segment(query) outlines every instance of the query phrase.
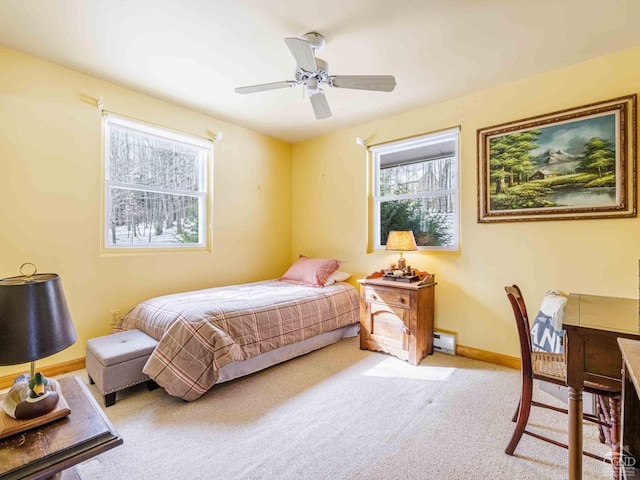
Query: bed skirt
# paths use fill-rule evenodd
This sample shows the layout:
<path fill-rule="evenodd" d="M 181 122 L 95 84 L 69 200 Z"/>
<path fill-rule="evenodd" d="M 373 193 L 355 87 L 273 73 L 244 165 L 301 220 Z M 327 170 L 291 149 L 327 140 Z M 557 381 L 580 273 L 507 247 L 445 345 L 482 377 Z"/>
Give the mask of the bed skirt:
<path fill-rule="evenodd" d="M 296 343 L 284 346 L 267 352 L 243 361 L 235 361 L 227 364 L 220 369 L 217 384 L 235 379 L 265 369 L 274 365 L 311 352 L 336 342 L 344 338 L 358 336 L 360 324 L 356 323 L 321 334 Z"/>

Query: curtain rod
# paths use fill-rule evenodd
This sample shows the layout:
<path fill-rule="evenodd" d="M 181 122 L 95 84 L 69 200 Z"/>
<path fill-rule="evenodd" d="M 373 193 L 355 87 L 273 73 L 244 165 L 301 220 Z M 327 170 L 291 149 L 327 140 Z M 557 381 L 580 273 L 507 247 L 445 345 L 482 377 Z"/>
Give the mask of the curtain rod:
<path fill-rule="evenodd" d="M 369 144 L 365 138 L 363 141 L 364 145 L 368 149 L 382 146 L 399 142 L 405 141 L 410 139 L 428 135 L 437 135 L 437 134 L 455 130 L 461 131 L 461 125 L 455 126 L 433 131 L 420 133 L 404 137 L 386 141 L 373 144 Z M 363 144 L 357 141 L 359 140 L 363 140 L 358 136 L 355 142 L 361 145 Z"/>
<path fill-rule="evenodd" d="M 104 108 L 103 97 L 99 97 L 97 100 L 97 107 L 101 115 L 110 114 L 122 117 L 126 119 L 133 120 L 139 122 L 143 122 L 159 128 L 162 128 L 173 131 L 180 134 L 191 136 L 210 141 L 215 143 L 223 138 L 222 132 L 211 132 L 213 137 L 204 136 L 195 134 L 181 130 L 170 127 L 168 127 L 127 115 L 112 111 L 108 110 Z"/>

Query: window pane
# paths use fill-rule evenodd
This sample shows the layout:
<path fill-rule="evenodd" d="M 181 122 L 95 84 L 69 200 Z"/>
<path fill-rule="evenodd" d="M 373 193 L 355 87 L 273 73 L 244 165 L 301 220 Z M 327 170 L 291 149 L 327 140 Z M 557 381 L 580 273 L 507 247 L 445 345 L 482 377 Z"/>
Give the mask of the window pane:
<path fill-rule="evenodd" d="M 459 246 L 459 165 L 458 155 L 459 127 L 369 147 L 373 157 L 373 220 L 372 224 L 374 248 L 384 247 L 389 231 L 408 229 L 413 230 L 418 246 L 427 250 L 441 250 L 456 251 Z"/>
<path fill-rule="evenodd" d="M 129 190 L 118 188 L 110 188 L 110 226 L 108 223 L 107 242 L 114 246 L 123 246 L 140 245 L 153 243 L 160 244 L 196 244 L 200 243 L 199 212 L 199 199 L 196 197 Z"/>
<path fill-rule="evenodd" d="M 380 168 L 380 196 L 390 195 L 409 194 L 452 189 L 457 188 L 456 166 L 453 158 L 442 158 L 435 160 L 428 160 L 389 166 Z"/>
<path fill-rule="evenodd" d="M 456 214 L 454 194 L 449 195 L 416 199 L 384 201 L 380 203 L 380 239 L 381 245 L 385 245 L 389 231 L 394 230 L 412 230 L 418 246 L 437 246 L 448 247 L 454 245 L 455 240 Z"/>
<path fill-rule="evenodd" d="M 205 154 L 199 149 L 153 136 L 149 136 L 112 126 L 109 129 L 108 170 L 109 180 L 116 182 L 186 191 L 198 191 L 200 187 L 200 155 Z"/>

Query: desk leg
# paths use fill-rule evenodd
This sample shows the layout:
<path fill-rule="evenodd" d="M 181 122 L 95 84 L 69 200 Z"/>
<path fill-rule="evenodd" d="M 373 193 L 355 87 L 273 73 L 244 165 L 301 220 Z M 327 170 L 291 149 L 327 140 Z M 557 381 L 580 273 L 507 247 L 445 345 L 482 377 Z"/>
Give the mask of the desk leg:
<path fill-rule="evenodd" d="M 569 418 L 568 423 L 568 445 L 569 467 L 569 480 L 582 480 L 582 449 L 583 429 L 582 418 L 583 412 L 582 393 L 582 389 L 577 389 L 569 386 L 568 405 Z"/>

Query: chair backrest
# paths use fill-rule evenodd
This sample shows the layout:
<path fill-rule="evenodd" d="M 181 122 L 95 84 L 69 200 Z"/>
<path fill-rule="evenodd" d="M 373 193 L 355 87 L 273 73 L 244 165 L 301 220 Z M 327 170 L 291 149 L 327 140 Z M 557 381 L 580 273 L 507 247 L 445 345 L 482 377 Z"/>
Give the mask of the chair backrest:
<path fill-rule="evenodd" d="M 518 332 L 520 344 L 522 372 L 524 375 L 532 377 L 533 373 L 531 353 L 532 352 L 531 339 L 529 320 L 524 299 L 520 289 L 516 284 L 512 286 L 506 286 L 505 289 L 513 310 Z"/>

